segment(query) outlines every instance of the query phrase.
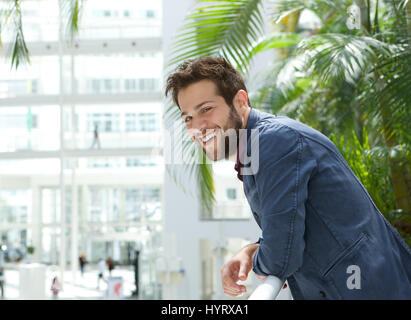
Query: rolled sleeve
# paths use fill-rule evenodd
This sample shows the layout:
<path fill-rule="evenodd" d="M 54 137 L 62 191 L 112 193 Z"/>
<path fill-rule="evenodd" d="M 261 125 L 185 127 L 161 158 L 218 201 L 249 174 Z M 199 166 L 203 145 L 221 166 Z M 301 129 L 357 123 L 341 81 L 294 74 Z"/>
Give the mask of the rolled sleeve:
<path fill-rule="evenodd" d="M 259 137 L 260 154 L 259 169 L 255 176 L 255 181 L 260 203 L 260 210 L 259 214 L 261 222 L 262 236 L 259 247 L 253 259 L 253 271 L 260 275 L 274 275 L 283 279 L 288 277 L 298 270 L 302 264 L 305 245 L 304 237 L 305 227 L 305 202 L 308 196 L 308 182 L 313 171 L 316 166 L 316 162 L 311 155 L 308 145 L 304 138 L 293 130 L 285 126 L 280 126 L 265 130 Z"/>

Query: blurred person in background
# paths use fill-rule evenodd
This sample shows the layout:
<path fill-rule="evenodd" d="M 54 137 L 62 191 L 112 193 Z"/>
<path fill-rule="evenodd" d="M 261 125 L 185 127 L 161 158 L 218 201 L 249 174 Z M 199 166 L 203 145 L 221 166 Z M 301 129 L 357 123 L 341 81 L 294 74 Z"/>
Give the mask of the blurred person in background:
<path fill-rule="evenodd" d="M 99 290 L 100 286 L 100 280 L 103 280 L 104 282 L 105 263 L 104 259 L 102 258 L 100 258 L 98 262 L 98 282 L 97 287 Z"/>
<path fill-rule="evenodd" d="M 81 255 L 80 253 L 79 260 L 79 264 L 82 277 L 84 274 L 85 266 L 87 262 L 87 261 L 83 253 Z"/>

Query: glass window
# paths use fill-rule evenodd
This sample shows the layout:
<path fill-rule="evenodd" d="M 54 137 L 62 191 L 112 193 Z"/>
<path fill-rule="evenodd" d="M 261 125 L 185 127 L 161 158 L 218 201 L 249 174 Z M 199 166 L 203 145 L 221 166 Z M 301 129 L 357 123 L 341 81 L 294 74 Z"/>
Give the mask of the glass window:
<path fill-rule="evenodd" d="M 88 159 L 87 160 L 87 168 L 120 168 L 121 166 L 121 159 L 117 158 L 90 158 Z"/>
<path fill-rule="evenodd" d="M 77 105 L 74 114 L 69 106 L 64 108 L 64 117 L 66 122 L 64 139 L 66 148 L 87 149 L 93 147 L 100 142 L 100 148 L 120 148 L 161 147 L 162 140 L 161 123 L 161 103 L 151 103 L 147 103 L 125 104 L 121 104 L 121 108 L 117 105 L 102 104 L 98 105 Z M 95 125 L 97 125 L 98 132 L 98 142 L 94 143 L 95 137 L 94 133 Z M 72 129 L 73 115 L 74 117 L 74 124 L 76 133 L 72 134 Z"/>
<path fill-rule="evenodd" d="M 52 264 L 58 264 L 60 256 L 60 228 L 50 227 L 43 227 L 41 231 L 42 241 L 42 255 L 41 259 L 43 263 Z"/>
<path fill-rule="evenodd" d="M 59 147 L 59 121 L 55 120 L 59 119 L 60 109 L 56 106 L 45 106 L 43 107 L 4 107 L 0 108 L 0 152 L 5 152 L 21 150 L 57 150 Z"/>
<path fill-rule="evenodd" d="M 236 190 L 235 188 L 228 188 L 227 187 L 226 192 L 227 199 L 231 200 L 235 200 L 237 199 L 237 195 Z"/>
<path fill-rule="evenodd" d="M 59 205 L 60 199 L 59 190 L 55 189 L 48 188 L 44 188 L 41 193 L 42 197 L 42 221 L 44 224 L 57 223 L 60 221 L 60 203 Z"/>
<path fill-rule="evenodd" d="M 125 118 L 126 116 L 126 131 L 130 132 L 133 131 L 155 131 L 159 130 L 159 114 L 153 113 L 126 113 Z"/>
<path fill-rule="evenodd" d="M 84 39 L 99 38 L 119 38 L 132 37 L 134 38 L 152 36 L 159 36 L 161 32 L 161 0 L 141 1 L 121 0 L 111 1 L 89 0 L 84 3 L 84 8 L 82 18 L 80 22 L 80 38 Z"/>
<path fill-rule="evenodd" d="M 160 165 L 161 161 L 161 159 L 157 157 L 141 157 L 137 158 L 126 158 L 126 167 L 152 167 Z"/>
<path fill-rule="evenodd" d="M 58 1 L 42 0 L 37 0 L 35 1 L 23 1 L 19 2 L 23 18 L 23 32 L 26 42 L 35 41 L 56 41 L 58 38 Z M 10 32 L 3 31 L 2 38 L 3 42 L 8 42 L 12 41 L 13 34 Z M 8 1 L 0 1 L 0 11 L 5 6 L 9 7 Z M 14 29 L 13 27 L 8 30 Z"/>
<path fill-rule="evenodd" d="M 153 52 L 142 54 L 137 53 L 129 54 L 112 54 L 90 55 L 80 55 L 74 57 L 75 69 L 75 81 L 77 85 L 77 92 L 80 94 L 97 94 L 101 93 L 108 94 L 151 92 L 160 92 L 160 80 L 162 76 L 162 56 L 160 52 Z"/>
<path fill-rule="evenodd" d="M 128 113 L 125 115 L 126 119 L 126 124 L 125 122 L 126 127 L 126 131 L 128 132 L 137 131 L 137 125 L 136 121 L 137 115 L 134 113 Z"/>
<path fill-rule="evenodd" d="M 0 190 L 0 221 L 1 225 L 14 224 L 25 224 L 31 222 L 31 190 L 18 190 Z"/>
<path fill-rule="evenodd" d="M 1 59 L 0 64 L 0 98 L 9 98 L 13 97 L 37 94 L 42 94 L 47 95 L 59 93 L 59 71 L 58 56 L 30 56 L 31 63 L 26 65 L 22 65 L 16 70 L 14 69 L 10 70 L 10 60 Z"/>
<path fill-rule="evenodd" d="M 126 216 L 127 220 L 138 221 L 140 220 L 140 203 L 138 195 L 138 191 L 140 190 L 134 189 L 129 189 L 125 191 L 125 200 Z"/>
<path fill-rule="evenodd" d="M 87 220 L 90 222 L 104 222 L 117 221 L 120 219 L 121 203 L 121 194 L 120 189 L 112 187 L 90 186 L 87 190 L 88 195 L 87 212 Z"/>
<path fill-rule="evenodd" d="M 160 215 L 161 214 L 160 209 L 160 188 L 143 188 L 139 189 L 125 189 L 126 212 L 126 216 L 128 220 L 139 221 L 143 213 L 147 218 Z"/>
<path fill-rule="evenodd" d="M 89 113 L 91 114 L 87 114 L 87 117 L 88 131 L 94 131 L 96 128 L 98 132 L 110 132 L 119 131 L 120 129 L 120 114 L 116 113 Z"/>

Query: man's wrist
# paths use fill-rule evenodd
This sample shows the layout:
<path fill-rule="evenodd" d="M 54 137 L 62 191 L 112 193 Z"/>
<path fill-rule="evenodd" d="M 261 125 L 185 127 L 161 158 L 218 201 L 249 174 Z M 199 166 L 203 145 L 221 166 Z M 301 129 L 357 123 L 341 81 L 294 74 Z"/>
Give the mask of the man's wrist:
<path fill-rule="evenodd" d="M 248 244 L 245 248 L 245 250 L 249 255 L 254 256 L 255 252 L 256 252 L 260 245 L 259 243 L 251 243 L 253 244 Z"/>

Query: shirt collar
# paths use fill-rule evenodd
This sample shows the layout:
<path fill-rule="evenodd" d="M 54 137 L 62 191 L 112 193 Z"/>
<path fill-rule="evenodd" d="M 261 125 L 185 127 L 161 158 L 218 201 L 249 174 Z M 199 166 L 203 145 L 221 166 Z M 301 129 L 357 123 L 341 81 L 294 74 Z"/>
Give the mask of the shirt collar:
<path fill-rule="evenodd" d="M 243 175 L 240 174 L 241 170 L 244 166 L 244 164 L 240 162 L 240 154 L 242 154 L 246 148 L 247 140 L 249 139 L 240 139 L 240 141 L 237 152 L 237 159 L 234 168 L 236 172 L 237 170 L 237 176 L 239 180 L 243 181 Z M 257 111 L 252 108 L 251 109 L 248 118 L 246 126 L 247 133 L 249 131 L 247 130 L 254 128 L 257 122 L 258 118 L 258 116 Z"/>
<path fill-rule="evenodd" d="M 247 122 L 246 129 L 253 129 L 255 127 L 259 117 L 258 115 L 258 111 L 252 108 L 251 109 L 248 118 Z"/>

